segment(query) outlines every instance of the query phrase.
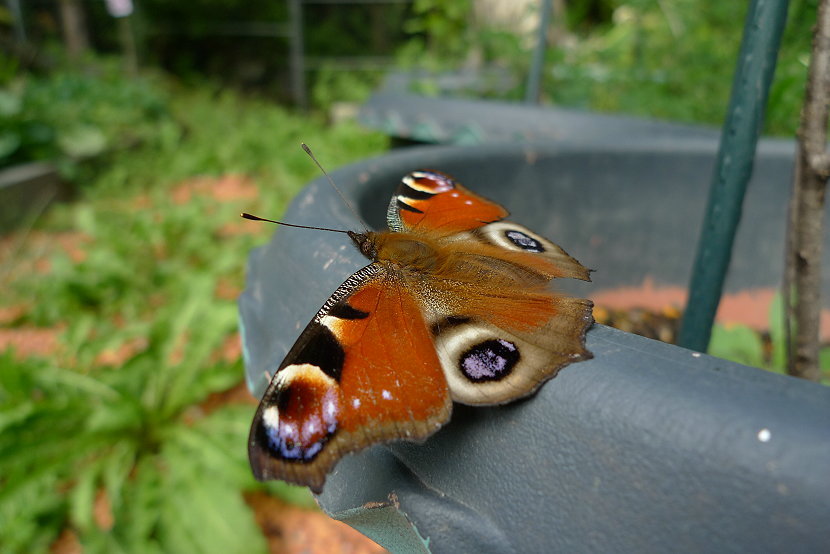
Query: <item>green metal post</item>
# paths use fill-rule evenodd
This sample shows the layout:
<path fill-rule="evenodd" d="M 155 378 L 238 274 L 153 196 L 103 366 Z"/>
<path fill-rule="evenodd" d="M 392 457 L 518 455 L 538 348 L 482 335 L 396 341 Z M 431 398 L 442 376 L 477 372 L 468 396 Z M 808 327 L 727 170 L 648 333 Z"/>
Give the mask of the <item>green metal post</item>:
<path fill-rule="evenodd" d="M 753 0 L 749 8 L 733 84 L 727 117 L 722 131 L 715 169 L 710 188 L 707 208 L 697 249 L 687 303 L 678 340 L 680 345 L 693 350 L 705 351 L 708 345 L 715 314 L 719 303 L 737 228 L 740 220 L 745 190 L 751 175 L 757 141 L 762 129 L 769 88 L 773 77 L 782 34 L 785 26 L 789 0 Z"/>

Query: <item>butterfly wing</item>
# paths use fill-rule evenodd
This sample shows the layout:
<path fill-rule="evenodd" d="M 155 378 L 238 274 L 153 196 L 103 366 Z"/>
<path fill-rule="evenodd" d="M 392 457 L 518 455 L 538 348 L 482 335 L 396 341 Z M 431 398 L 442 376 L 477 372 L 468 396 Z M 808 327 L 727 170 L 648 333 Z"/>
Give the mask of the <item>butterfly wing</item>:
<path fill-rule="evenodd" d="M 422 238 L 442 251 L 441 257 L 455 261 L 434 267 L 427 262 L 416 272 L 402 270 L 402 260 L 377 261 L 354 274 L 334 293 L 303 332 L 275 374 L 259 406 L 249 435 L 249 456 L 255 477 L 262 480 L 275 478 L 307 486 L 320 493 L 328 472 L 343 455 L 393 439 L 423 440 L 449 420 L 453 400 L 469 404 L 500 404 L 527 395 L 567 364 L 592 357 L 584 346 L 584 334 L 592 322 L 590 301 L 565 297 L 546 290 L 549 281 L 559 276 L 589 280 L 589 272 L 555 244 L 525 228 L 503 220 L 509 213 L 501 206 L 464 189 L 449 176 L 433 171 L 418 171 L 406 176 L 388 208 L 389 236 L 407 232 L 401 243 L 416 243 Z"/>
<path fill-rule="evenodd" d="M 555 278 L 573 278 L 590 282 L 590 271 L 558 245 L 524 226 L 508 221 L 501 221 L 480 227 L 469 232 L 455 235 L 449 240 L 466 240 L 471 239 L 475 241 L 496 246 L 505 251 L 522 255 L 522 263 L 535 271 L 548 280 Z"/>
<path fill-rule="evenodd" d="M 450 314 L 439 324 L 440 332 L 435 335 L 434 342 L 454 401 L 470 405 L 485 405 L 502 404 L 530 395 L 543 383 L 552 378 L 566 365 L 591 358 L 591 353 L 585 348 L 584 335 L 593 322 L 591 315 L 592 302 L 584 299 L 550 295 L 543 299 L 537 299 L 534 304 L 541 307 L 547 316 L 541 325 L 532 326 L 512 325 L 508 319 L 495 322 L 489 317 L 460 317 Z M 522 311 L 514 311 L 510 316 L 521 319 Z"/>
<path fill-rule="evenodd" d="M 545 265 L 550 278 L 567 277 L 590 281 L 589 271 L 556 244 L 520 225 L 501 221 L 510 214 L 504 207 L 466 189 L 449 175 L 433 170 L 420 170 L 409 173 L 403 178 L 391 200 L 387 212 L 387 220 L 391 231 L 404 232 L 419 231 L 438 234 L 446 238 L 445 242 L 474 240 L 500 246 L 507 250 L 537 254 L 534 265 Z"/>
<path fill-rule="evenodd" d="M 389 205 L 387 212 L 388 227 L 394 232 L 413 231 L 419 229 L 446 234 L 472 229 L 504 218 L 510 213 L 498 204 L 473 193 L 462 186 L 451 177 L 440 172 L 429 170 L 423 170 L 410 173 L 403 178 Z"/>
<path fill-rule="evenodd" d="M 523 226 L 507 221 L 500 221 L 445 237 L 442 242 L 451 246 L 465 265 L 464 272 L 440 282 L 447 296 L 456 299 L 440 305 L 447 307 L 430 321 L 436 348 L 454 400 L 466 404 L 478 405 L 501 404 L 529 395 L 566 365 L 593 357 L 585 347 L 585 333 L 593 322 L 591 301 L 557 294 L 548 288 L 550 279 L 562 277 L 590 280 L 589 271 L 557 245 Z"/>
<path fill-rule="evenodd" d="M 454 400 L 466 404 L 500 404 L 531 394 L 545 381 L 553 377 L 565 365 L 592 357 L 584 345 L 585 332 L 593 322 L 591 301 L 555 294 L 546 287 L 552 278 L 573 278 L 590 281 L 590 272 L 559 246 L 525 227 L 503 220 L 509 213 L 500 205 L 468 191 L 448 175 L 434 171 L 415 171 L 404 177 L 389 205 L 387 219 L 391 230 L 433 234 L 456 255 L 458 271 L 434 281 L 424 295 L 435 295 L 435 288 L 443 289 L 444 302 L 426 301 L 432 309 L 430 323 L 436 348 Z"/>
<path fill-rule="evenodd" d="M 379 264 L 371 264 L 354 274 L 335 292 L 305 329 L 273 377 L 256 413 L 249 437 L 249 457 L 254 474 L 260 480 L 279 479 L 306 486 L 319 493 L 328 472 L 344 454 L 360 450 L 374 443 L 396 439 L 423 440 L 443 425 L 451 415 L 451 400 L 429 330 L 412 295 Z"/>

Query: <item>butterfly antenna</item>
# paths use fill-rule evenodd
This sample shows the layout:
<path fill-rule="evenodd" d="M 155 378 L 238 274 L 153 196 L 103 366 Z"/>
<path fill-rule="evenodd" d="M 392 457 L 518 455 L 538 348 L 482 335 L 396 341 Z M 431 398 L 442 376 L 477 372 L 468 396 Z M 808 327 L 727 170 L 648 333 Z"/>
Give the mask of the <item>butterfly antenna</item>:
<path fill-rule="evenodd" d="M 305 229 L 335 232 L 349 234 L 349 232 L 345 230 L 334 229 L 321 227 L 309 226 L 287 223 L 283 222 L 260 217 L 247 213 L 240 214 L 243 218 L 255 221 L 259 221 L 268 222 L 283 226 Z"/>
<path fill-rule="evenodd" d="M 337 186 L 333 180 L 317 159 L 309 147 L 305 143 L 301 143 L 301 147 L 317 166 L 340 197 L 344 203 L 360 222 L 367 231 L 369 229 L 368 225 L 359 214 Z"/>

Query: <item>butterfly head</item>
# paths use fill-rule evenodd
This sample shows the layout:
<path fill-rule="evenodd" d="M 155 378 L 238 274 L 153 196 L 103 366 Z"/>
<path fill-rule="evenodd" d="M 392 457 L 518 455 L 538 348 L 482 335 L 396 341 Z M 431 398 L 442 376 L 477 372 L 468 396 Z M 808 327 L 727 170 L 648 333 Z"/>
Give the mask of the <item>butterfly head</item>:
<path fill-rule="evenodd" d="M 373 261 L 376 261 L 378 256 L 377 245 L 375 238 L 376 233 L 368 231 L 365 233 L 357 233 L 352 231 L 348 231 L 347 234 L 353 241 L 361 253 L 367 258 Z"/>

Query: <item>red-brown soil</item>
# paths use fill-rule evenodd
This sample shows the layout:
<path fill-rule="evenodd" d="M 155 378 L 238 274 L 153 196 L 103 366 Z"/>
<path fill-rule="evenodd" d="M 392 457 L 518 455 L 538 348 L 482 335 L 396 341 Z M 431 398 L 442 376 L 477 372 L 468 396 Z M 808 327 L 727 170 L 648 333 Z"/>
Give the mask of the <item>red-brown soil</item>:
<path fill-rule="evenodd" d="M 251 493 L 246 495 L 246 502 L 253 508 L 256 520 L 266 537 L 271 553 L 299 554 L 304 553 L 329 553 L 374 554 L 386 552 L 386 550 L 344 523 L 336 521 L 317 511 L 313 511 L 289 505 L 276 498 L 260 493 Z"/>

